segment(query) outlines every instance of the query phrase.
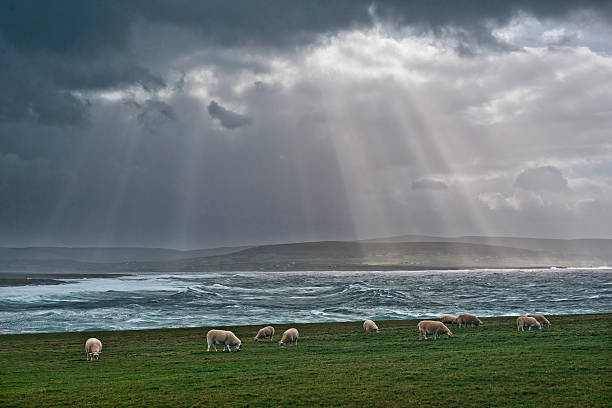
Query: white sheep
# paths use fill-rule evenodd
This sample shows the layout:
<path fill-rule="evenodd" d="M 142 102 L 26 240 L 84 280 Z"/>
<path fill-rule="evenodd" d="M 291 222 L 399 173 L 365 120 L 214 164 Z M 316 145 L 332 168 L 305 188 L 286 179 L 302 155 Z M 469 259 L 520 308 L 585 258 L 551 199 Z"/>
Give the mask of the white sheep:
<path fill-rule="evenodd" d="M 227 348 L 228 352 L 231 352 L 231 346 L 235 347 L 236 351 L 241 351 L 241 341 L 233 332 L 225 330 L 218 330 L 214 329 L 208 331 L 206 336 L 207 340 L 207 352 L 209 352 L 212 345 L 216 353 L 217 350 L 216 345 L 224 344 L 223 351 Z"/>
<path fill-rule="evenodd" d="M 283 333 L 282 338 L 279 342 L 279 346 L 284 346 L 289 343 L 289 344 L 294 343 L 297 345 L 299 334 L 298 330 L 294 328 L 289 328 L 291 329 L 288 329 Z"/>
<path fill-rule="evenodd" d="M 483 322 L 476 316 L 471 314 L 460 314 L 457 318 L 457 324 L 459 328 L 463 327 L 467 327 L 468 325 L 472 326 L 476 325 L 477 326 L 482 326 Z"/>
<path fill-rule="evenodd" d="M 85 344 L 86 355 L 87 355 L 86 359 L 91 361 L 98 360 L 100 355 L 102 351 L 102 344 L 100 340 L 96 338 L 88 338 Z"/>
<path fill-rule="evenodd" d="M 271 326 L 267 326 L 265 327 L 260 329 L 257 334 L 254 338 L 254 342 L 258 342 L 261 339 L 265 339 L 263 338 L 269 337 L 271 342 L 276 330 Z"/>
<path fill-rule="evenodd" d="M 550 328 L 551 324 L 549 320 L 544 316 L 539 314 L 529 314 L 526 316 L 535 318 L 541 325 L 541 326 L 546 328 Z"/>
<path fill-rule="evenodd" d="M 434 338 L 437 339 L 440 337 L 440 334 L 446 334 L 447 338 L 451 338 L 452 334 L 450 330 L 442 322 L 438 321 L 420 321 L 417 326 L 419 330 L 419 340 L 423 339 L 427 340 L 427 334 L 434 334 Z"/>
<path fill-rule="evenodd" d="M 517 318 L 517 331 L 524 331 L 524 327 L 528 327 L 529 332 L 533 328 L 531 327 L 536 327 L 541 330 L 541 325 L 535 318 L 527 316 L 521 316 Z"/>
<path fill-rule="evenodd" d="M 363 327 L 366 333 L 368 333 L 372 331 L 374 331 L 377 333 L 379 333 L 379 329 L 375 322 L 371 320 L 365 320 L 363 324 Z"/>
<path fill-rule="evenodd" d="M 457 317 L 455 316 L 449 315 L 445 315 L 440 318 L 440 320 L 441 322 L 447 324 L 457 324 Z"/>

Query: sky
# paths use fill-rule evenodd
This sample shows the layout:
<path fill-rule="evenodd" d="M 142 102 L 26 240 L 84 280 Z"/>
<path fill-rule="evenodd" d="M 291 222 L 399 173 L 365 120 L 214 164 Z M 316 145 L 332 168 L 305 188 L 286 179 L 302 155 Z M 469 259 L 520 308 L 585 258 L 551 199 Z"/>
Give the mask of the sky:
<path fill-rule="evenodd" d="M 408 234 L 612 238 L 612 3 L 600 1 L 265 1 L 5 1 L 0 21 L 0 246 L 62 245 L 79 246 L 150 246 L 188 248 L 318 240 L 347 240 Z"/>

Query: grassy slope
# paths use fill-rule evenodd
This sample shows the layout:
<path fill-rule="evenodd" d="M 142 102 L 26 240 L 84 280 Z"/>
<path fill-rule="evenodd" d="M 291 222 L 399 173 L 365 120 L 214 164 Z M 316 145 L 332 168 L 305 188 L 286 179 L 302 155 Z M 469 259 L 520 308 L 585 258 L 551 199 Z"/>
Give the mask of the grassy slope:
<path fill-rule="evenodd" d="M 416 321 L 382 321 L 380 334 L 363 335 L 359 322 L 295 325 L 301 333 L 300 345 L 280 349 L 276 343 L 253 344 L 250 340 L 257 328 L 246 326 L 232 328 L 246 344 L 242 353 L 205 353 L 205 328 L 89 333 L 73 333 L 0 336 L 0 406 L 368 406 L 590 406 L 612 406 L 612 314 L 551 317 L 552 329 L 537 332 L 516 333 L 515 317 L 485 318 L 485 327 L 464 329 L 451 328 L 456 336 L 452 340 L 417 341 Z M 83 344 L 89 335 L 98 337 L 105 343 L 102 358 L 99 362 L 86 362 Z M 277 334 L 288 325 L 276 325 Z"/>

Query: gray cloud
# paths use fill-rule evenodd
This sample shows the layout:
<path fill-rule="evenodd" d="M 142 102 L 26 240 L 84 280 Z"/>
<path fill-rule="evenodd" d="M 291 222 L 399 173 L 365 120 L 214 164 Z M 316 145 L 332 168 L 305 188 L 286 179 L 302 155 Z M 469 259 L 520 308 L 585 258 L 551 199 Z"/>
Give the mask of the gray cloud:
<path fill-rule="evenodd" d="M 87 122 L 88 116 L 88 103 L 74 97 L 70 92 L 55 86 L 48 86 L 49 82 L 48 76 L 21 56 L 13 52 L 7 44 L 0 39 L 0 56 L 0 85 L 4 91 L 0 94 L 0 122 L 14 122 L 27 121 L 44 125 L 67 124 L 81 126 Z"/>
<path fill-rule="evenodd" d="M 150 131 L 157 131 L 159 127 L 170 121 L 174 121 L 178 118 L 172 106 L 162 101 L 156 100 L 147 100 L 141 104 L 134 102 L 130 103 L 137 108 L 139 112 L 136 116 L 137 120 L 147 129 Z"/>
<path fill-rule="evenodd" d="M 225 108 L 213 100 L 210 103 L 207 108 L 209 115 L 213 118 L 219 120 L 220 124 L 225 128 L 230 130 L 249 125 L 252 121 L 250 117 L 237 113 Z"/>
<path fill-rule="evenodd" d="M 0 178 L 0 245 L 71 244 L 194 247 L 294 240 L 343 239 L 410 233 L 447 234 L 609 235 L 612 188 L 609 103 L 612 93 L 609 55 L 592 49 L 593 37 L 609 44 L 610 6 L 602 2 L 546 1 L 439 3 L 354 1 L 313 4 L 270 2 L 268 8 L 252 2 L 154 2 L 128 4 L 68 2 L 50 4 L 11 1 L 0 15 Z M 587 174 L 576 169 L 595 163 L 598 170 Z"/>
<path fill-rule="evenodd" d="M 435 180 L 427 179 L 419 179 L 421 180 L 416 180 L 411 183 L 411 190 L 445 190 L 449 188 L 444 182 Z"/>
<path fill-rule="evenodd" d="M 52 5 L 30 0 L 21 1 L 15 0 L 6 4 L 6 11 L 0 18 L 0 29 L 4 37 L 19 49 L 29 53 L 46 52 L 75 56 L 95 56 L 125 49 L 128 45 L 131 26 L 142 20 L 188 28 L 197 31 L 207 42 L 227 46 L 258 45 L 268 46 L 293 46 L 311 42 L 323 34 L 372 23 L 372 5 L 375 15 L 398 26 L 409 26 L 424 30 L 441 33 L 449 27 L 459 28 L 463 33 L 474 32 L 469 36 L 477 40 L 493 41 L 490 32 L 491 25 L 503 25 L 519 11 L 532 14 L 538 18 L 562 18 L 575 11 L 595 9 L 601 18 L 611 21 L 612 6 L 596 0 L 570 1 L 542 1 L 535 3 L 528 0 L 509 2 L 470 2 L 466 4 L 441 2 L 430 3 L 397 1 L 340 0 L 315 6 L 279 0 L 267 2 L 265 7 L 248 1 L 209 1 L 204 3 L 190 0 L 181 0 L 170 3 L 163 1 L 138 1 L 120 5 L 104 2 L 86 4 L 75 0 Z"/>
<path fill-rule="evenodd" d="M 559 192 L 565 190 L 568 186 L 568 182 L 559 169 L 552 166 L 541 166 L 543 167 L 532 168 L 524 170 L 516 179 L 516 185 L 521 188 L 526 190 L 538 192 Z"/>
<path fill-rule="evenodd" d="M 300 46 L 320 41 L 325 35 L 333 35 L 343 30 L 371 26 L 380 20 L 401 33 L 406 26 L 413 31 L 453 37 L 457 51 L 473 56 L 475 45 L 508 50 L 508 45 L 492 35 L 492 27 L 504 25 L 521 11 L 543 19 L 561 19 L 573 12 L 590 10 L 609 25 L 612 20 L 612 6 L 598 1 L 555 1 L 475 2 L 432 5 L 420 2 L 372 1 L 338 1 L 315 6 L 298 2 L 272 1 L 265 7 L 253 2 L 201 2 L 185 0 L 171 3 L 160 1 L 135 2 L 120 5 L 104 2 L 87 3 L 72 1 L 51 4 L 27 1 L 8 1 L 0 19 L 0 64 L 7 80 L 1 85 L 11 94 L 18 94 L 31 83 L 33 89 L 20 100 L 0 99 L 0 121 L 29 121 L 47 124 L 82 124 L 86 119 L 87 103 L 73 98 L 69 92 L 77 90 L 106 89 L 132 85 L 153 89 L 165 86 L 158 71 L 149 67 L 147 59 L 159 62 L 191 54 L 194 46 L 209 48 L 230 47 L 289 52 Z M 134 48 L 134 34 L 143 26 L 156 26 L 156 30 L 149 30 L 149 40 L 155 52 Z M 172 41 L 167 36 L 160 42 L 155 33 L 168 26 L 190 33 L 188 42 Z"/>

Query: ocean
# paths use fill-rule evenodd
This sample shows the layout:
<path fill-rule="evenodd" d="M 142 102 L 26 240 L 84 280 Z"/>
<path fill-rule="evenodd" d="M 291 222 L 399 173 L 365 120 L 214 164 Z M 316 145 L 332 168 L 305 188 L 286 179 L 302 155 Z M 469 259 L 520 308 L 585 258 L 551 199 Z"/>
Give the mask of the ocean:
<path fill-rule="evenodd" d="M 0 334 L 21 333 L 139 329 L 207 326 L 223 327 L 232 325 L 345 321 L 427 318 L 436 318 L 443 314 L 473 313 L 480 316 L 518 315 L 528 313 L 567 314 L 612 312 L 612 269 L 582 269 L 521 270 L 487 270 L 348 272 L 265 272 L 182 273 L 148 274 L 104 277 L 71 275 L 68 279 L 42 279 L 29 285 L 0 287 Z"/>

